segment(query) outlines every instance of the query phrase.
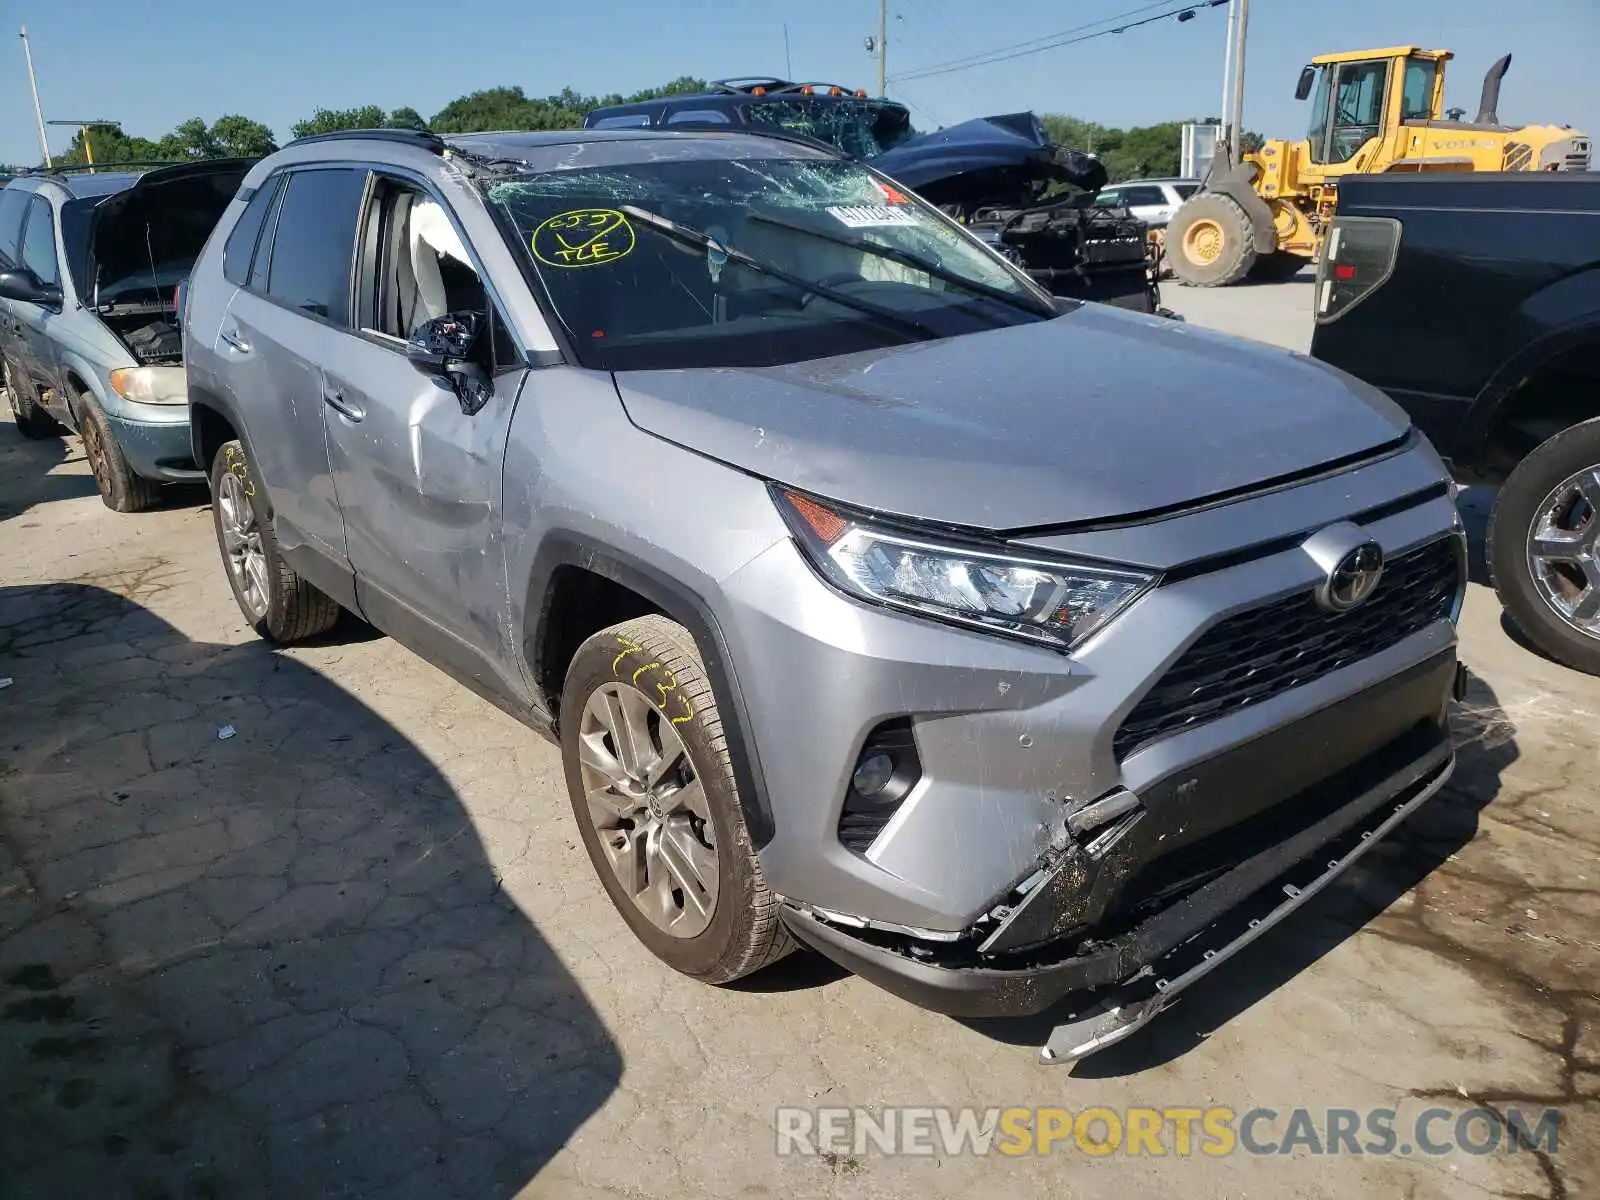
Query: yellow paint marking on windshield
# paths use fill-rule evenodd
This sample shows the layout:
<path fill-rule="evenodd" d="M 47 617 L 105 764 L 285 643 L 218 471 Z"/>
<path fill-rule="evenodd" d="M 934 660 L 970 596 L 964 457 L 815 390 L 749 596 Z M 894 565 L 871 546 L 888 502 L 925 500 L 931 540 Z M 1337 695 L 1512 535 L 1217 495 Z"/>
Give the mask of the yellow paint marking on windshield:
<path fill-rule="evenodd" d="M 546 219 L 535 228 L 529 242 L 535 258 L 544 265 L 561 268 L 590 267 L 614 262 L 630 254 L 636 243 L 634 230 L 624 214 L 614 209 L 584 208 L 560 213 Z"/>

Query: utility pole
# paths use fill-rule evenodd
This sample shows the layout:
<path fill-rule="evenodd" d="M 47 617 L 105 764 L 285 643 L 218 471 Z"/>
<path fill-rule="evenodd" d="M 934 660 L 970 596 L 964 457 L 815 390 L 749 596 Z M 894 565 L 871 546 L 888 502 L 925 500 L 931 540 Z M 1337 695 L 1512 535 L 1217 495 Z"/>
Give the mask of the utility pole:
<path fill-rule="evenodd" d="M 886 97 L 887 0 L 879 0 L 879 26 L 877 42 L 877 93 L 880 99 Z"/>
<path fill-rule="evenodd" d="M 1243 151 L 1243 118 L 1246 69 L 1246 42 L 1249 0 L 1236 0 L 1238 7 L 1237 38 L 1233 54 L 1233 93 L 1230 123 L 1231 127 L 1231 146 L 1234 152 L 1234 162 L 1240 161 Z"/>
<path fill-rule="evenodd" d="M 1232 75 L 1233 55 L 1237 24 L 1237 0 L 1229 0 L 1221 103 L 1219 110 L 1218 151 L 1231 147 L 1229 131 L 1229 122 L 1232 103 Z"/>
<path fill-rule="evenodd" d="M 38 137 L 46 169 L 54 165 L 49 151 L 34 69 L 31 56 L 31 50 L 25 26 L 22 26 L 19 35 L 23 43 L 36 118 Z"/>
<path fill-rule="evenodd" d="M 789 27 L 786 22 L 783 27 L 786 67 L 786 78 L 793 80 L 792 57 L 790 51 Z"/>
<path fill-rule="evenodd" d="M 80 132 L 88 166 L 91 174 L 95 172 L 90 131 L 93 127 L 104 127 L 120 131 L 120 122 L 107 120 L 83 121 L 53 120 L 46 123 L 53 126 L 64 126 L 77 128 Z"/>

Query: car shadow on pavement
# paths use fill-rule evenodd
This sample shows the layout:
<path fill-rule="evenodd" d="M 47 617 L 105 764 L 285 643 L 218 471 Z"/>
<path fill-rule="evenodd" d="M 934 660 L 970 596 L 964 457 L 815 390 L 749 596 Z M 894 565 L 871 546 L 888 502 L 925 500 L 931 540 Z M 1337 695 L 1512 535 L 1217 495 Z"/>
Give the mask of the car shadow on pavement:
<path fill-rule="evenodd" d="M 9 420 L 0 420 L 0 476 L 15 478 L 19 476 L 32 477 L 33 483 L 21 488 L 9 488 L 0 501 L 0 522 L 22 515 L 34 508 L 54 501 L 97 496 L 95 481 L 89 471 L 52 473 L 57 467 L 72 459 L 71 444 L 65 437 L 26 439 Z"/>
<path fill-rule="evenodd" d="M 1458 760 L 1452 778 L 1441 791 L 1318 896 L 1232 960 L 1228 968 L 1197 982 L 1145 1029 L 1070 1068 L 1076 1078 L 1109 1078 L 1135 1074 L 1178 1059 L 1242 1013 L 1292 980 L 1382 914 L 1473 839 L 1478 829 L 1478 813 L 1499 794 L 1501 774 L 1519 757 L 1513 728 L 1490 687 L 1476 676 L 1452 718 Z M 1054 1024 L 1067 1018 L 1066 1006 L 1016 1021 L 971 1022 L 972 1027 L 1003 1042 L 1043 1046 Z"/>
<path fill-rule="evenodd" d="M 260 643 L 234 646 L 193 642 L 132 599 L 149 585 L 135 574 L 111 589 L 76 584 L 0 588 L 0 674 L 14 679 L 0 694 L 0 1195 L 22 1197 L 513 1196 L 619 1086 L 620 1052 L 574 979 L 501 886 L 469 815 L 428 757 L 368 707 L 305 665 Z"/>

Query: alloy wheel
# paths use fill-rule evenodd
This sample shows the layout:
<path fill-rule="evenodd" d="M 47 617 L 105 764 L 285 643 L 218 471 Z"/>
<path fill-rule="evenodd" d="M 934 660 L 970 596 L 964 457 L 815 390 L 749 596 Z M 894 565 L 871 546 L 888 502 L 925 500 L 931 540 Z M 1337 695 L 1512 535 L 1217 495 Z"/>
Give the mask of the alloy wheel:
<path fill-rule="evenodd" d="M 269 595 L 267 566 L 259 520 L 242 483 L 233 472 L 223 472 L 221 476 L 217 497 L 220 535 L 227 566 L 252 618 L 259 620 L 267 612 Z"/>
<path fill-rule="evenodd" d="M 690 939 L 704 931 L 715 913 L 719 883 L 718 860 L 707 797 L 684 743 L 672 723 L 638 690 L 620 681 L 597 688 L 586 701 L 577 737 L 586 809 L 605 855 L 625 891 L 652 925 L 671 936 Z"/>
<path fill-rule="evenodd" d="M 1600 541 L 1600 467 L 1586 467 L 1555 486 L 1540 505 L 1527 535 L 1527 560 L 1533 583 L 1541 598 L 1565 622 L 1590 637 L 1600 638 Z"/>

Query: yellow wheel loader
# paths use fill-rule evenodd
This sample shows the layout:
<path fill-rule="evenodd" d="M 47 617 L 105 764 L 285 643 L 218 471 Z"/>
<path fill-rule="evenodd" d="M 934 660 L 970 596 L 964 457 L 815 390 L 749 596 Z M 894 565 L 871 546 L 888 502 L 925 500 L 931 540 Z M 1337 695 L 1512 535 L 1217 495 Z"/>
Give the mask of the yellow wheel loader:
<path fill-rule="evenodd" d="M 1317 56 L 1302 70 L 1295 95 L 1301 101 L 1314 94 L 1307 137 L 1298 141 L 1272 140 L 1237 162 L 1220 146 L 1202 189 L 1184 203 L 1170 221 L 1164 238 L 1166 260 L 1179 282 L 1195 287 L 1227 286 L 1251 275 L 1260 279 L 1287 278 L 1317 256 L 1334 211 L 1339 177 L 1350 174 L 1401 171 L 1502 171 L 1589 170 L 1590 138 L 1565 126 L 1503 126 L 1496 115 L 1499 88 L 1512 56 L 1500 58 L 1486 73 L 1476 120 L 1463 122 L 1464 110 L 1443 111 L 1445 68 L 1453 53 L 1406 46 Z"/>

